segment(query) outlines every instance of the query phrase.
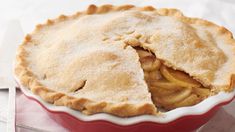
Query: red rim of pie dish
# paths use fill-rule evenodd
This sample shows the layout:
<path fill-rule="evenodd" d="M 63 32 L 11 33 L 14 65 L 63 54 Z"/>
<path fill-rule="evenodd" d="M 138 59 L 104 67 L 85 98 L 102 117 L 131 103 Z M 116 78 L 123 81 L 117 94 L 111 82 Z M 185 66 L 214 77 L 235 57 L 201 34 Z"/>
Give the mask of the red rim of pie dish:
<path fill-rule="evenodd" d="M 104 122 L 118 126 L 123 127 L 128 126 L 128 127 L 136 125 L 144 122 L 145 123 L 150 123 L 163 125 L 165 124 L 169 125 L 170 124 L 174 124 L 175 122 L 179 122 L 180 120 L 184 120 L 188 118 L 197 118 L 203 116 L 205 116 L 214 111 L 220 107 L 229 103 L 235 98 L 235 90 L 229 93 L 221 92 L 216 95 L 209 97 L 203 101 L 196 105 L 187 107 L 183 107 L 172 110 L 156 116 L 157 115 L 144 115 L 132 117 L 124 118 L 119 117 L 105 113 L 100 113 L 92 115 L 87 115 L 83 114 L 79 111 L 73 110 L 65 106 L 56 106 L 52 104 L 48 103 L 44 101 L 38 96 L 33 94 L 30 90 L 26 88 L 21 85 L 20 84 L 17 78 L 16 77 L 16 82 L 18 83 L 21 90 L 26 97 L 39 103 L 44 109 L 50 113 L 61 114 L 63 114 L 71 117 L 81 122 Z"/>

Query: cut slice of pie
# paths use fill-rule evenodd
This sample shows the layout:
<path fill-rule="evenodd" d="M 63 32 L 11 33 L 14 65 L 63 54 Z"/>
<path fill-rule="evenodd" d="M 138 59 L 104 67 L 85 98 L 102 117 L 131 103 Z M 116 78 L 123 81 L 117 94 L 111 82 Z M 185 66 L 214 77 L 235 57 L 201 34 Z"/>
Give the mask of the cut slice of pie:
<path fill-rule="evenodd" d="M 86 114 L 93 114 L 103 112 L 123 117 L 133 116 L 147 114 L 156 114 L 160 107 L 167 110 L 185 106 L 190 106 L 198 103 L 209 96 L 222 91 L 230 92 L 234 88 L 235 59 L 235 43 L 231 33 L 224 28 L 207 21 L 195 18 L 190 18 L 183 16 L 181 12 L 175 9 L 155 9 L 152 7 L 135 7 L 131 5 L 118 6 L 106 5 L 98 7 L 91 5 L 86 11 L 77 13 L 71 16 L 61 15 L 58 19 L 49 20 L 44 24 L 37 25 L 36 29 L 30 34 L 26 36 L 24 42 L 20 45 L 18 50 L 15 68 L 15 73 L 21 84 L 48 102 L 58 105 L 66 106 L 81 111 Z"/>

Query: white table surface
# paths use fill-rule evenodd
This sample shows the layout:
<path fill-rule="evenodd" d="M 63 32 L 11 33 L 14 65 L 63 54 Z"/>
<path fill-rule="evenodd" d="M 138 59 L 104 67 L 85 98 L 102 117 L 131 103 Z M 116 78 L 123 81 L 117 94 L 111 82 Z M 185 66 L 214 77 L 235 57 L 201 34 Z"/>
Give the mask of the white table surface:
<path fill-rule="evenodd" d="M 79 10 L 82 10 L 90 4 L 103 4 L 107 3 L 112 4 L 121 4 L 126 3 L 133 4 L 141 6 L 146 5 L 153 5 L 158 8 L 159 7 L 171 7 L 178 8 L 183 11 L 186 15 L 195 17 L 199 17 L 207 19 L 224 26 L 230 30 L 235 34 L 235 0 L 199 0 L 195 1 L 183 0 L 146 0 L 148 1 L 140 0 L 118 0 L 114 1 L 108 0 L 101 0 L 97 1 L 93 0 L 88 1 L 80 0 L 69 0 L 71 1 L 63 0 L 39 0 L 35 1 L 29 0 L 0 0 L 0 46 L 1 48 L 4 39 L 6 39 L 6 32 L 8 27 L 15 28 L 22 28 L 23 32 L 26 33 L 30 32 L 33 28 L 35 24 L 43 22 L 48 18 L 53 18 L 61 14 L 70 14 Z M 221 109 L 200 131 L 203 132 L 235 132 L 235 100 L 233 102 Z M 0 132 L 4 132 L 6 127 L 5 123 L 1 122 L 1 117 L 2 111 L 6 110 L 7 100 L 7 91 L 0 91 Z M 12 35 L 19 35 L 19 41 L 23 39 L 19 33 L 17 34 L 12 33 Z M 14 23 L 14 21 L 20 21 L 20 26 Z M 19 131 L 26 131 L 28 130 L 20 128 Z M 5 72 L 0 69 L 0 74 Z"/>

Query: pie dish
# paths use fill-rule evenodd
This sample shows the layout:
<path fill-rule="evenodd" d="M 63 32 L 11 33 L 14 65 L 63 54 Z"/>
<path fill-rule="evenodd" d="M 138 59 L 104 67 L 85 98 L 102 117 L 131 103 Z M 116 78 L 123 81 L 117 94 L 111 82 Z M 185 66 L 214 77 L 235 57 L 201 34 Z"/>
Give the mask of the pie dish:
<path fill-rule="evenodd" d="M 234 90 L 235 54 L 235 42 L 230 32 L 225 28 L 204 20 L 196 18 L 190 18 L 185 16 L 179 11 L 175 9 L 156 9 L 152 7 L 135 7 L 131 5 L 118 6 L 106 5 L 99 7 L 92 5 L 86 11 L 77 13 L 71 16 L 61 15 L 58 19 L 49 20 L 44 24 L 39 24 L 34 31 L 26 36 L 24 42 L 19 46 L 15 66 L 15 74 L 22 86 L 30 89 L 34 94 L 38 95 L 45 101 L 58 106 L 66 106 L 89 115 L 103 112 L 122 117 L 126 117 L 142 115 L 156 115 L 180 107 L 195 105 L 208 97 L 223 91 L 230 92 Z"/>
<path fill-rule="evenodd" d="M 46 102 L 39 96 L 33 93 L 28 89 L 19 84 L 20 88 L 23 93 L 28 99 L 36 102 L 42 106 L 42 107 L 52 119 L 66 128 L 70 131 L 75 131 L 98 132 L 96 131 L 128 132 L 132 131 L 139 132 L 147 131 L 148 132 L 154 132 L 158 131 L 165 132 L 188 132 L 194 131 L 201 126 L 207 122 L 218 110 L 221 106 L 225 105 L 230 102 L 234 98 L 235 94 L 235 90 L 229 93 L 221 92 L 218 94 L 209 97 L 200 103 L 196 105 L 189 107 L 183 107 L 172 110 L 164 113 L 165 114 L 151 115 L 145 115 L 137 116 L 126 118 L 119 117 L 104 113 L 100 113 L 91 115 L 86 115 L 76 110 L 71 109 L 65 106 L 56 106 L 52 104 Z"/>

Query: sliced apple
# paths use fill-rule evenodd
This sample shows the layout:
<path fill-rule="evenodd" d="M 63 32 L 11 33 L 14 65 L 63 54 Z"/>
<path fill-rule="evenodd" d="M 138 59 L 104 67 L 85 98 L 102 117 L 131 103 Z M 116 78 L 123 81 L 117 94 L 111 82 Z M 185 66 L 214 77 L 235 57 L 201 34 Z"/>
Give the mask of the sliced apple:
<path fill-rule="evenodd" d="M 209 96 L 210 94 L 210 89 L 202 88 L 194 88 L 193 91 L 195 94 L 199 95 L 199 96 L 204 98 Z"/>
<path fill-rule="evenodd" d="M 145 57 L 140 59 L 141 65 L 143 69 L 143 70 L 147 71 L 151 71 L 156 70 L 160 68 L 160 61 L 153 56 L 147 56 Z"/>
<path fill-rule="evenodd" d="M 136 49 L 137 52 L 140 58 L 143 58 L 149 56 L 153 56 L 153 54 L 152 53 L 142 49 Z"/>
<path fill-rule="evenodd" d="M 194 94 L 192 94 L 183 100 L 179 102 L 175 103 L 172 105 L 166 106 L 166 109 L 170 110 L 175 108 L 187 106 L 191 106 L 196 104 L 202 100 L 196 95 Z"/>
<path fill-rule="evenodd" d="M 162 65 L 160 68 L 160 70 L 162 74 L 165 78 L 171 82 L 172 82 L 182 87 L 188 88 L 199 87 L 201 86 L 201 84 L 195 80 L 185 73 L 180 71 L 175 70 L 168 68 L 167 67 Z"/>
<path fill-rule="evenodd" d="M 156 81 L 151 81 L 149 82 L 151 86 L 165 88 L 163 89 L 176 91 L 178 90 L 181 90 L 183 88 L 179 86 L 174 83 L 164 80 L 158 80 Z"/>
<path fill-rule="evenodd" d="M 141 65 L 144 71 L 151 71 L 155 69 L 152 67 L 153 62 L 155 58 L 151 56 L 146 56 L 148 57 L 140 58 Z"/>
<path fill-rule="evenodd" d="M 160 60 L 159 60 L 155 58 L 155 59 L 152 65 L 154 69 L 155 70 L 159 70 L 161 65 L 161 64 Z"/>
<path fill-rule="evenodd" d="M 150 86 L 150 91 L 153 97 L 154 96 L 164 96 L 172 94 L 176 91 L 174 90 L 168 90 L 164 88 L 158 87 L 156 87 Z"/>
<path fill-rule="evenodd" d="M 151 81 L 154 82 L 162 78 L 161 73 L 160 75 L 160 71 L 156 70 L 149 72 L 146 73 L 145 71 L 146 77 L 146 79 L 149 81 L 147 82 Z"/>
<path fill-rule="evenodd" d="M 191 93 L 191 90 L 193 89 L 189 88 L 188 89 L 184 89 L 176 93 L 170 94 L 172 95 L 164 96 L 165 97 L 161 96 L 163 97 L 159 100 L 161 101 L 163 105 L 168 105 L 176 103 L 181 101 L 182 100 L 183 100 L 188 97 Z"/>
<path fill-rule="evenodd" d="M 137 48 L 139 47 L 135 48 L 139 56 L 142 67 L 145 71 L 152 71 L 156 69 L 159 69 L 160 67 L 160 61 L 157 59 L 156 58 L 151 52 L 144 50 L 141 48 Z"/>

